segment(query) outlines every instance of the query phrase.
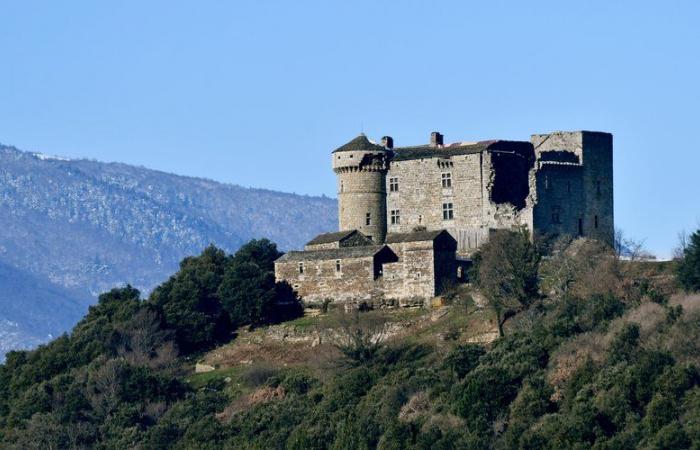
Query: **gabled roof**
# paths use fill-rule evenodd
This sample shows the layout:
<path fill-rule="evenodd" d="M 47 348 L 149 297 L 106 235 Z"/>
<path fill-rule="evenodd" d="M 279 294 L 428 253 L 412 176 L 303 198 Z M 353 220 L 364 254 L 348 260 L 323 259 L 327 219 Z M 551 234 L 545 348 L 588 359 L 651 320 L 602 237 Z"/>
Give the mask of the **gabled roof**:
<path fill-rule="evenodd" d="M 315 245 L 332 243 L 341 241 L 352 235 L 358 231 L 356 230 L 348 230 L 344 231 L 332 232 L 327 233 L 323 233 L 317 236 L 310 241 L 305 244 L 307 245 Z"/>
<path fill-rule="evenodd" d="M 315 260 L 330 260 L 354 258 L 372 257 L 387 247 L 383 245 L 370 245 L 368 246 L 344 247 L 331 249 L 302 251 L 291 251 L 278 258 L 275 262 L 288 262 L 299 261 L 299 262 Z"/>
<path fill-rule="evenodd" d="M 533 145 L 529 142 L 523 141 L 489 140 L 475 143 L 457 143 L 436 147 L 428 145 L 424 145 L 407 147 L 398 147 L 394 149 L 393 161 L 411 160 L 415 159 L 439 157 L 444 158 L 461 155 L 480 153 L 484 151 L 491 151 L 495 150 L 508 151 L 525 151 Z"/>
<path fill-rule="evenodd" d="M 452 240 L 455 239 L 445 230 L 436 230 L 430 231 L 424 230 L 426 231 L 415 231 L 404 233 L 390 233 L 386 235 L 386 244 L 407 242 L 428 241 L 433 241 L 445 234 Z"/>
<path fill-rule="evenodd" d="M 372 142 L 362 133 L 347 143 L 333 151 L 333 153 L 339 152 L 352 151 L 387 151 L 385 147 L 379 145 Z"/>

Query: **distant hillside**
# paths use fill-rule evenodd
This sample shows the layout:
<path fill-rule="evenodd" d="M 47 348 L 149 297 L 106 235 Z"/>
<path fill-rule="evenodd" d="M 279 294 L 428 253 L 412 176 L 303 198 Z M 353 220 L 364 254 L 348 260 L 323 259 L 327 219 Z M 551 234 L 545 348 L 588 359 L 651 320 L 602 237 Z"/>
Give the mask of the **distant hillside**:
<path fill-rule="evenodd" d="M 253 237 L 268 237 L 285 250 L 298 247 L 315 234 L 336 228 L 336 201 L 330 198 L 303 196 L 223 184 L 208 180 L 179 176 L 118 163 L 106 163 L 84 160 L 69 160 L 24 152 L 12 147 L 0 146 L 0 268 L 0 286 L 16 286 L 13 290 L 3 289 L 0 295 L 0 357 L 7 348 L 34 344 L 47 339 L 47 334 L 66 330 L 83 314 L 87 303 L 99 293 L 117 285 L 129 283 L 142 290 L 148 291 L 176 270 L 178 261 L 187 255 L 198 253 L 211 242 L 231 252 Z M 50 327 L 43 319 L 32 322 L 31 317 L 50 317 Z"/>

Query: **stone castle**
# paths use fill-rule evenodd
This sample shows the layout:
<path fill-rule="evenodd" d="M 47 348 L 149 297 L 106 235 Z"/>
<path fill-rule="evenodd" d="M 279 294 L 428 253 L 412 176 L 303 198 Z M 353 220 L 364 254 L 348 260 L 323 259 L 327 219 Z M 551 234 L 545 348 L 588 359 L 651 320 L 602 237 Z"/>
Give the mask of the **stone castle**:
<path fill-rule="evenodd" d="M 591 237 L 612 245 L 614 237 L 613 206 L 613 173 L 612 134 L 602 132 L 576 131 L 532 135 L 529 142 L 496 140 L 444 144 L 443 134 L 432 132 L 429 144 L 396 148 L 388 135 L 376 144 L 362 134 L 332 152 L 332 166 L 338 180 L 339 231 L 320 235 L 307 243 L 303 251 L 290 251 L 275 262 L 275 273 L 278 281 L 287 281 L 308 304 L 319 303 L 328 300 L 346 302 L 376 301 L 401 305 L 418 303 L 438 295 L 450 286 L 464 278 L 463 270 L 473 252 L 488 239 L 493 230 L 526 227 L 534 238 L 550 238 L 562 235 Z"/>

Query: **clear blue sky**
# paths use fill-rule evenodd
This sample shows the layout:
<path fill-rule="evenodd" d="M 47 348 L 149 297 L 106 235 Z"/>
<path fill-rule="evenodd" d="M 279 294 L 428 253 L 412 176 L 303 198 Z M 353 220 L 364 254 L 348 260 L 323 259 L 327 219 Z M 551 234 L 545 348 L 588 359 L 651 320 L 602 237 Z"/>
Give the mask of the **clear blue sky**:
<path fill-rule="evenodd" d="M 530 133 L 582 129 L 612 131 L 615 141 L 615 224 L 659 255 L 668 256 L 680 230 L 696 228 L 700 222 L 700 148 L 698 134 L 700 99 L 700 3 L 619 1 L 552 2 L 322 1 L 317 2 L 35 1 L 0 0 L 0 142 L 35 152 L 122 162 L 244 185 L 300 193 L 336 196 L 329 152 L 364 130 L 370 137 L 393 136 L 397 145 L 425 143 L 431 130 L 442 131 L 448 141 L 499 138 L 528 140 Z"/>

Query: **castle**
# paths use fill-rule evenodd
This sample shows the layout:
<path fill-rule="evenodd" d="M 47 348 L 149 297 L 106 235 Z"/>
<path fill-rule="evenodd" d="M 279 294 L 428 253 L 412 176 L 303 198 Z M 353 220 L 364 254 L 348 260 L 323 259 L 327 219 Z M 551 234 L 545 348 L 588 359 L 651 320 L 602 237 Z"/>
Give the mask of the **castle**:
<path fill-rule="evenodd" d="M 492 230 L 526 227 L 534 237 L 549 238 L 564 235 L 591 237 L 612 245 L 614 237 L 612 134 L 602 132 L 576 131 L 532 135 L 530 141 L 494 140 L 445 144 L 442 133 L 432 132 L 429 144 L 395 148 L 392 137 L 385 136 L 378 145 L 362 134 L 332 152 L 332 166 L 338 180 L 339 231 L 320 235 L 307 243 L 303 251 L 290 251 L 275 261 L 275 279 L 287 281 L 307 303 L 319 303 L 328 300 L 347 302 L 372 301 L 411 304 L 436 296 L 463 277 L 464 264 L 478 247 L 487 241 Z"/>

